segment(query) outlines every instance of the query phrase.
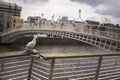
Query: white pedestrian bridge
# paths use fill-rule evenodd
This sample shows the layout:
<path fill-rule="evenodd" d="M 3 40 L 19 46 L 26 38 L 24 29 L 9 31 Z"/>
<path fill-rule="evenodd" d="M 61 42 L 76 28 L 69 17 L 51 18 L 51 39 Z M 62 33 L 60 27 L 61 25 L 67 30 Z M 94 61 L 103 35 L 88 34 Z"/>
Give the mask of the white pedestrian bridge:
<path fill-rule="evenodd" d="M 93 45 L 100 48 L 107 49 L 114 51 L 120 51 L 120 28 L 114 27 L 105 26 L 89 24 L 81 22 L 72 22 L 68 21 L 60 22 L 55 22 L 46 21 L 42 22 L 42 23 L 38 25 L 31 23 L 25 23 L 21 26 L 23 27 L 12 28 L 7 30 L 2 33 L 1 38 L 1 42 L 4 43 L 11 43 L 18 39 L 22 37 L 26 37 L 33 36 L 35 34 L 46 34 L 50 37 L 48 38 L 66 38 L 76 40 Z"/>

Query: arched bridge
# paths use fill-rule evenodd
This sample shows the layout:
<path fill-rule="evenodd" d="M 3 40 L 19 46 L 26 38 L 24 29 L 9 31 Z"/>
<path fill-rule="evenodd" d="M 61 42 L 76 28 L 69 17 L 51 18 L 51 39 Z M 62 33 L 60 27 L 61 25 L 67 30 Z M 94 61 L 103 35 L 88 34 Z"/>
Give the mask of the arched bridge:
<path fill-rule="evenodd" d="M 35 34 L 46 34 L 51 38 L 67 38 L 80 41 L 86 43 L 91 44 L 89 45 L 93 45 L 100 48 L 107 49 L 115 51 L 120 51 L 120 29 L 118 28 L 105 27 L 104 29 L 104 27 L 101 29 L 97 29 L 101 27 L 102 26 L 94 25 L 86 25 L 83 23 L 81 23 L 77 24 L 79 23 L 64 22 L 64 26 L 62 21 L 62 23 L 57 23 L 51 24 L 51 22 L 47 22 L 41 25 L 35 25 L 26 23 L 22 26 L 24 27 L 14 28 L 9 30 L 2 34 L 1 42 L 4 43 L 11 43 L 15 40 L 22 37 L 29 36 L 33 36 Z"/>

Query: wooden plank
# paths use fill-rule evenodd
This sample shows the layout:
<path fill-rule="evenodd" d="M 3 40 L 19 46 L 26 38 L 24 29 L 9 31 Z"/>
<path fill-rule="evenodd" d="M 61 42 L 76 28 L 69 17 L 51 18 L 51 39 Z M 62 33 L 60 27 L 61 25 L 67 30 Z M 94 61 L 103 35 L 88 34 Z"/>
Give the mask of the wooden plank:
<path fill-rule="evenodd" d="M 100 52 L 102 53 L 43 53 L 39 55 L 45 59 L 49 59 L 58 58 L 56 59 L 61 58 L 73 58 L 84 57 L 88 57 L 101 56 L 112 56 L 119 55 L 120 57 L 120 52 L 106 52 L 104 53 Z"/>
<path fill-rule="evenodd" d="M 92 53 L 86 52 L 83 52 L 79 53 L 42 53 L 39 55 L 45 59 L 59 58 L 72 58 L 85 57 L 91 57 L 94 56 L 92 57 L 97 56 L 111 56 L 120 55 L 120 52 L 102 52 L 98 53 L 100 52 L 95 53 L 97 52 Z M 30 54 L 37 54 L 40 53 L 36 50 L 33 50 L 32 52 L 25 53 L 25 51 L 16 51 L 12 52 L 2 53 L 0 54 L 0 58 L 4 58 L 18 56 L 22 56 Z"/>
<path fill-rule="evenodd" d="M 5 58 L 18 56 L 24 56 L 30 54 L 36 54 L 40 53 L 36 50 L 32 50 L 27 52 L 25 51 L 18 51 L 8 52 L 0 53 L 0 58 Z"/>

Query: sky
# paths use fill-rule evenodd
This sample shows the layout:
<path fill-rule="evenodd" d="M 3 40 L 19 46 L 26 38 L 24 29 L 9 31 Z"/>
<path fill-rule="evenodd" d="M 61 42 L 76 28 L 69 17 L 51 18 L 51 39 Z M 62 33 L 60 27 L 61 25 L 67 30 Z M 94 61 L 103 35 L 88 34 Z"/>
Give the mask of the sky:
<path fill-rule="evenodd" d="M 81 17 L 85 20 L 89 20 L 98 21 L 102 23 L 104 22 L 109 23 L 120 24 L 120 13 L 119 15 L 120 11 L 119 7 L 120 5 L 120 0 L 0 0 L 1 1 L 13 3 L 15 3 L 20 6 L 22 7 L 21 18 L 24 18 L 22 19 L 26 20 L 28 16 L 41 16 L 42 13 L 44 13 L 44 18 L 51 19 L 51 16 L 55 15 L 55 19 L 59 19 L 58 18 L 63 16 L 67 16 L 70 18 L 68 19 L 74 20 L 72 19 L 77 20 L 81 20 L 77 17 L 79 16 L 78 10 L 81 10 Z"/>

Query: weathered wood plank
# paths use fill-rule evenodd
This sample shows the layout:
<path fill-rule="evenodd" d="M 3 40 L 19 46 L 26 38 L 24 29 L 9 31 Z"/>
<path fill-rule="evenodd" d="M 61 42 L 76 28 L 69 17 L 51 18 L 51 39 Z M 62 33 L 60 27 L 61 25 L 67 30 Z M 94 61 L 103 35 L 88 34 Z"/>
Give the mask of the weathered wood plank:
<path fill-rule="evenodd" d="M 39 55 L 45 59 L 47 59 L 58 58 L 56 59 L 61 58 L 73 58 L 82 57 L 86 57 L 99 56 L 111 56 L 120 55 L 120 52 L 107 52 L 103 53 L 65 53 L 67 54 L 63 53 L 43 53 Z"/>

